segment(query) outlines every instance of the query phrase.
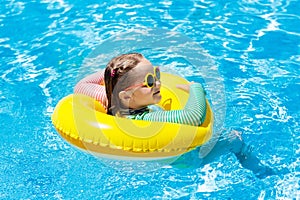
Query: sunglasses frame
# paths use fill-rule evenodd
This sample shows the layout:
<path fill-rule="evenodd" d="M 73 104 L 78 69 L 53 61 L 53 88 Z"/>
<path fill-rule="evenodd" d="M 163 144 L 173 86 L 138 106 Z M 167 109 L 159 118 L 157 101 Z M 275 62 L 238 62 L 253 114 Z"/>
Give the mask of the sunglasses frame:
<path fill-rule="evenodd" d="M 149 88 L 153 88 L 155 84 L 155 83 L 158 79 L 160 82 L 160 70 L 158 66 L 155 66 L 154 69 L 154 73 L 147 73 L 144 79 L 144 82 L 142 83 L 130 86 L 124 89 L 124 91 L 127 91 L 133 88 L 139 87 L 142 86 L 147 86 Z M 148 81 L 148 77 L 151 76 L 152 76 L 154 81 L 152 86 L 149 85 L 147 79 Z M 159 73 L 159 77 L 157 77 L 157 69 Z"/>

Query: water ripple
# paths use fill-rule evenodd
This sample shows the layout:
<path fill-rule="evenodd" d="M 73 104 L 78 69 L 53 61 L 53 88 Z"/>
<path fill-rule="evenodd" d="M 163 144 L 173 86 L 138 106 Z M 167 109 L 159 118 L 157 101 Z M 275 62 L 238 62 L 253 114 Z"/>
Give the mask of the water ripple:
<path fill-rule="evenodd" d="M 192 199 L 218 198 L 231 199 L 236 196 L 236 191 L 244 191 L 240 197 L 274 199 L 279 198 L 292 198 L 299 196 L 299 169 L 300 163 L 299 129 L 300 109 L 298 101 L 300 97 L 299 72 L 300 67 L 299 44 L 300 5 L 298 1 L 265 1 L 261 0 L 232 2 L 204 0 L 198 1 L 155 1 L 133 3 L 127 0 L 106 2 L 89 1 L 73 2 L 67 0 L 17 1 L 5 1 L 0 4 L 0 41 L 1 69 L 0 112 L 0 123 L 5 127 L 1 135 L 1 170 L 6 174 L 2 176 L 0 197 L 20 199 L 20 194 L 29 199 L 40 198 L 99 198 L 99 193 L 104 198 L 117 199 L 139 197 L 147 199 L 169 199 L 173 198 Z M 213 158 L 211 162 L 202 165 L 197 151 L 190 157 L 183 157 L 175 166 L 167 166 L 154 172 L 139 174 L 117 172 L 90 156 L 74 150 L 56 134 L 49 118 L 57 102 L 64 96 L 73 92 L 73 87 L 82 76 L 97 70 L 105 65 L 110 58 L 121 52 L 129 52 L 129 45 L 142 44 L 136 48 L 148 56 L 150 60 L 163 66 L 163 70 L 176 73 L 204 84 L 215 111 L 216 123 L 223 124 L 222 118 L 226 126 L 243 131 L 245 141 L 255 146 L 253 151 L 263 163 L 273 167 L 279 174 L 258 181 L 249 170 L 243 168 L 232 154 L 225 153 Z M 105 44 L 95 66 L 93 60 L 85 59 L 100 44 Z M 148 48 L 151 41 L 166 40 L 169 47 Z M 131 31 L 135 32 L 127 42 L 122 42 L 121 36 Z M 208 57 L 196 56 L 199 51 L 208 56 L 213 62 L 207 66 L 203 60 L 207 61 Z M 145 37 L 151 38 L 149 45 L 141 43 Z M 150 29 L 161 29 L 165 31 L 153 33 Z M 118 51 L 108 51 L 116 47 Z M 82 63 L 87 67 L 82 69 Z"/>

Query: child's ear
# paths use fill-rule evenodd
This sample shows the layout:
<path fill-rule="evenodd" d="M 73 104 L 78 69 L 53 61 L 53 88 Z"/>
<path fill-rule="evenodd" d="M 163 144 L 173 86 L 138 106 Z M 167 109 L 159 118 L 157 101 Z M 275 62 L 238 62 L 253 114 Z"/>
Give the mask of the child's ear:
<path fill-rule="evenodd" d="M 128 105 L 131 98 L 131 95 L 129 94 L 125 91 L 121 91 L 120 93 L 119 91 L 119 97 L 122 103 L 127 103 Z"/>

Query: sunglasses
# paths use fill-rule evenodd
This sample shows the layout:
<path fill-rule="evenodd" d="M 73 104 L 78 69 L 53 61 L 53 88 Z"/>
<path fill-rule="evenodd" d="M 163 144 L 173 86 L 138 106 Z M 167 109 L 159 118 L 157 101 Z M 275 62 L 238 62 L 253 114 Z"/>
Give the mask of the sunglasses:
<path fill-rule="evenodd" d="M 154 67 L 154 74 L 150 73 L 146 74 L 145 78 L 143 83 L 134 85 L 129 87 L 124 90 L 125 91 L 127 91 L 133 88 L 143 86 L 148 86 L 146 87 L 150 88 L 154 87 L 155 83 L 157 80 L 160 81 L 160 71 L 159 67 Z"/>

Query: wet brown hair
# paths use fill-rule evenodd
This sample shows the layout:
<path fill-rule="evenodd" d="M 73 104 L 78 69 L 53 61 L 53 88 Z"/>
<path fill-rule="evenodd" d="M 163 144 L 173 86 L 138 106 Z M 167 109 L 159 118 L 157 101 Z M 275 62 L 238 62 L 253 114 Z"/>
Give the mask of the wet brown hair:
<path fill-rule="evenodd" d="M 144 58 L 142 54 L 136 53 L 130 53 L 126 54 L 123 54 L 119 56 L 115 57 L 107 64 L 104 75 L 106 92 L 108 103 L 107 110 L 107 114 L 114 115 L 116 115 L 121 108 L 122 108 L 122 104 L 120 101 L 119 97 L 119 93 L 131 84 L 132 84 L 132 81 L 131 81 L 124 76 L 127 72 L 136 67 Z"/>

